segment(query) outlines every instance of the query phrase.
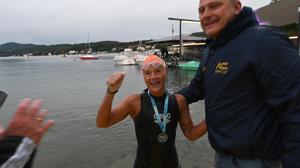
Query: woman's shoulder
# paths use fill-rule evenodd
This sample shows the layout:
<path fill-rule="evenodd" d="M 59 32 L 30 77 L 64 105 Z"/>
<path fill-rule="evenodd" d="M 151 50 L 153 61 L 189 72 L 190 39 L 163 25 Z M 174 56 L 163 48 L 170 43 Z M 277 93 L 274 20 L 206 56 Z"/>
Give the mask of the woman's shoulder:
<path fill-rule="evenodd" d="M 132 94 L 130 95 L 125 98 L 125 100 L 130 106 L 132 110 L 130 111 L 132 111 L 131 116 L 133 118 L 138 114 L 141 108 L 141 94 Z"/>

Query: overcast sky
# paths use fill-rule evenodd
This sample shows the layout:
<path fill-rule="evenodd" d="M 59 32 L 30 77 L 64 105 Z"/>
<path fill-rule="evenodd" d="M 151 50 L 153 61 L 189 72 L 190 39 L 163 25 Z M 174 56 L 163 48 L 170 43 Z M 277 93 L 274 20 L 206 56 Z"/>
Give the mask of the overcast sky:
<path fill-rule="evenodd" d="M 197 11 L 198 5 L 198 0 L 0 0 L 0 44 L 8 42 L 43 44 L 78 43 L 87 42 L 88 34 L 91 42 L 107 40 L 124 41 L 131 41 L 153 39 L 160 38 L 172 35 L 172 25 L 174 25 L 174 34 L 178 34 L 179 25 L 178 22 L 168 20 L 168 17 L 191 19 L 198 19 L 198 15 Z M 270 3 L 270 0 L 241 0 L 244 5 L 257 9 Z M 196 32 L 200 30 L 199 24 L 193 24 L 183 23 L 183 33 Z"/>

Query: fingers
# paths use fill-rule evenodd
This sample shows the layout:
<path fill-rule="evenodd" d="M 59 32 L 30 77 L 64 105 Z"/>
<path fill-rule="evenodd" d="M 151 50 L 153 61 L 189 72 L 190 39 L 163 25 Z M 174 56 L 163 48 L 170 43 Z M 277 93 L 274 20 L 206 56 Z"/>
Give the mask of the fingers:
<path fill-rule="evenodd" d="M 42 104 L 42 100 L 38 99 L 33 101 L 30 100 L 32 99 L 23 99 L 17 108 L 17 109 L 14 115 L 5 132 L 4 136 L 11 136 L 16 135 L 30 138 L 37 144 L 39 143 L 42 138 L 44 134 L 49 128 L 53 126 L 54 122 L 52 120 L 44 122 L 48 112 L 46 109 L 41 110 Z"/>
<path fill-rule="evenodd" d="M 41 123 L 45 120 L 44 119 L 48 113 L 48 111 L 46 109 L 42 109 L 44 110 L 40 110 L 42 111 L 40 112 L 35 115 L 35 121 L 39 123 Z"/>
<path fill-rule="evenodd" d="M 50 127 L 51 128 L 54 124 L 54 120 L 49 120 L 47 121 L 42 125 L 41 130 L 42 134 L 46 133 Z"/>
<path fill-rule="evenodd" d="M 25 114 L 26 110 L 29 106 L 31 101 L 31 99 L 27 98 L 26 98 L 22 100 L 18 106 L 16 112 L 15 111 L 15 116 L 23 116 Z"/>
<path fill-rule="evenodd" d="M 35 100 L 31 103 L 31 99 L 27 98 L 26 98 L 22 100 L 18 106 L 13 119 L 23 118 L 24 117 L 28 117 L 35 118 L 35 117 L 40 109 L 42 105 L 42 100 L 39 99 Z"/>
<path fill-rule="evenodd" d="M 48 130 L 48 129 L 54 125 L 54 121 L 53 120 L 49 120 L 45 121 L 46 115 L 47 117 L 48 111 L 45 109 L 44 109 L 37 113 L 37 114 L 34 119 L 35 125 L 35 129 L 32 135 L 30 136 L 33 140 L 35 144 L 39 144 L 44 135 Z"/>
<path fill-rule="evenodd" d="M 118 83 L 124 79 L 126 73 L 124 71 L 122 72 L 118 72 L 113 74 L 108 77 L 108 81 L 111 83 Z"/>
<path fill-rule="evenodd" d="M 123 70 L 123 72 L 118 72 L 113 74 L 109 76 L 106 82 L 109 90 L 112 92 L 113 92 L 119 89 L 125 77 L 125 73 L 126 74 Z"/>
<path fill-rule="evenodd" d="M 41 125 L 39 129 L 38 129 L 36 134 L 33 136 L 32 137 L 32 138 L 34 142 L 34 143 L 38 145 L 41 141 L 44 135 L 48 130 L 50 128 L 54 125 L 54 120 L 49 120 L 47 121 Z"/>
<path fill-rule="evenodd" d="M 38 117 L 38 112 L 40 111 L 42 104 L 42 100 L 38 99 L 36 100 L 34 100 L 30 105 L 27 110 L 28 110 L 29 114 L 30 117 L 35 118 L 36 118 L 37 115 Z"/>

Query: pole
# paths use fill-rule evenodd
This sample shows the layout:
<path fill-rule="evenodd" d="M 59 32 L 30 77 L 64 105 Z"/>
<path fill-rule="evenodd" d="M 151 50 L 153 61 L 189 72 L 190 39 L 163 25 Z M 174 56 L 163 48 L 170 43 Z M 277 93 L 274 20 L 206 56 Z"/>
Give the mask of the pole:
<path fill-rule="evenodd" d="M 297 39 L 298 43 L 298 47 L 299 54 L 300 56 L 300 4 L 298 7 L 298 41 Z"/>
<path fill-rule="evenodd" d="M 180 58 L 182 55 L 182 45 L 183 41 L 182 36 L 182 20 L 180 20 L 179 25 L 179 34 L 180 48 Z"/>
<path fill-rule="evenodd" d="M 173 37 L 174 31 L 174 27 L 172 23 L 172 39 Z"/>
<path fill-rule="evenodd" d="M 191 22 L 201 22 L 198 20 L 185 19 L 175 18 L 168 18 L 168 20 L 174 20 L 179 21 L 179 35 L 180 49 L 180 56 L 182 56 L 183 49 L 183 45 L 182 30 L 182 21 Z"/>

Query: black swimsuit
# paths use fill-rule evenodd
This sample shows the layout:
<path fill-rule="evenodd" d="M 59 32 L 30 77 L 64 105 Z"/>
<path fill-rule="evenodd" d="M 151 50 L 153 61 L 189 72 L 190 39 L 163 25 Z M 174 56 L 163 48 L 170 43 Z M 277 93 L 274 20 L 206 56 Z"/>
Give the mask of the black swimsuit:
<path fill-rule="evenodd" d="M 146 91 L 141 94 L 141 110 L 139 114 L 134 118 L 135 130 L 138 144 L 137 153 L 135 161 L 134 168 L 177 168 L 179 164 L 175 145 L 176 129 L 178 124 L 179 114 L 179 110 L 177 102 L 174 94 L 170 95 L 169 93 L 169 99 L 168 112 L 170 117 L 166 127 L 166 132 L 168 136 L 167 142 L 163 143 L 159 143 L 157 137 L 161 132 L 160 128 L 158 124 L 153 121 L 155 121 L 154 117 L 155 113 L 152 106 L 150 99 Z M 166 95 L 160 97 L 156 97 L 152 96 L 156 103 L 159 113 L 163 113 L 164 105 L 164 100 L 166 96 Z"/>

